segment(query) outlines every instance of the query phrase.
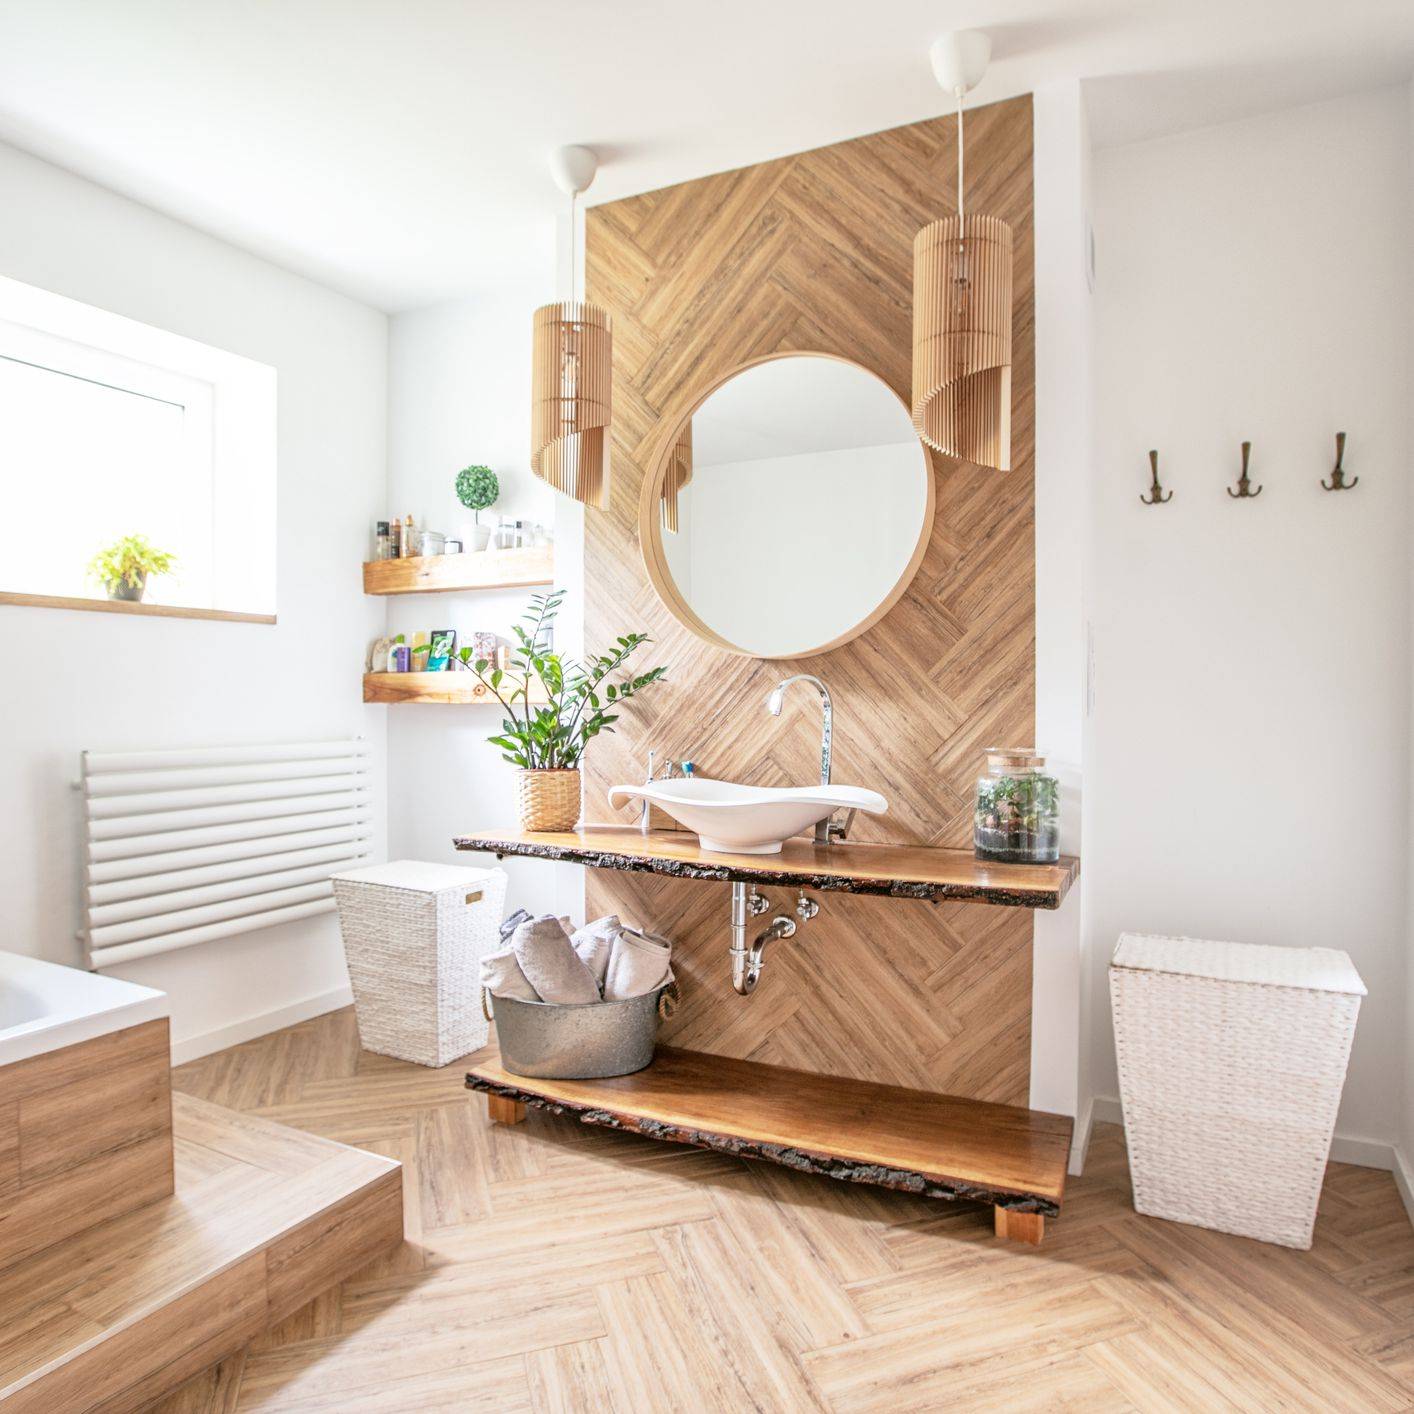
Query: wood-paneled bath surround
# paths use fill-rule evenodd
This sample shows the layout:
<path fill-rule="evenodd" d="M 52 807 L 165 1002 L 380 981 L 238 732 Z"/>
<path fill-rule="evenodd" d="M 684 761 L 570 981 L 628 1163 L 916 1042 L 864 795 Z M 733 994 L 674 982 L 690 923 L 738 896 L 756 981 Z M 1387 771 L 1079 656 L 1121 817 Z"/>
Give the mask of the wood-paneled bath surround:
<path fill-rule="evenodd" d="M 138 1411 L 402 1241 L 401 1171 L 397 1162 L 185 1096 L 172 1097 L 169 1021 L 163 1015 L 0 1064 L 0 1406 L 7 1411 Z"/>
<path fill-rule="evenodd" d="M 164 1016 L 0 1067 L 0 1270 L 19 1259 L 92 1226 L 170 1194 L 174 1190 L 169 1025 Z"/>

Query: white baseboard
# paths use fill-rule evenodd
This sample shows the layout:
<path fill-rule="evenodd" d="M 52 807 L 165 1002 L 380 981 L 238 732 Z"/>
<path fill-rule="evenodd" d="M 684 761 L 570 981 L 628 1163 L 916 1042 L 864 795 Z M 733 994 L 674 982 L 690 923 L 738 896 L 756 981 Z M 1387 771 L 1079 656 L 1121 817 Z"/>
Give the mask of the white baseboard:
<path fill-rule="evenodd" d="M 1338 1134 L 1333 1139 L 1330 1157 L 1335 1161 L 1394 1172 L 1399 1183 L 1399 1165 L 1402 1161 L 1394 1146 L 1387 1142 Z M 1094 1096 L 1091 1105 L 1090 1122 L 1123 1124 L 1122 1104 L 1117 1097 Z M 1406 1206 L 1410 1206 L 1412 1200 L 1406 1195 Z"/>
<path fill-rule="evenodd" d="M 353 999 L 350 985 L 346 984 L 325 993 L 302 999 L 288 1005 L 235 1022 L 224 1027 L 172 1042 L 172 1065 L 179 1065 L 352 1004 Z"/>

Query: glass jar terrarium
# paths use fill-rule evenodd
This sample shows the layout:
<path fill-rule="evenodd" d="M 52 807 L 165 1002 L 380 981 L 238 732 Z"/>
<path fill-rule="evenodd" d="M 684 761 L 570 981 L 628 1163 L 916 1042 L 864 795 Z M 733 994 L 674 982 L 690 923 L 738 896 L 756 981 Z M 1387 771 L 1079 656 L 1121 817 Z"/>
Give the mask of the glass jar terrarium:
<path fill-rule="evenodd" d="M 1045 758 L 1030 748 L 1018 749 L 991 748 L 987 750 L 987 773 L 977 781 L 974 823 L 974 853 L 979 860 L 1024 863 L 1053 863 L 1059 857 L 1059 791 L 1057 779 L 1044 773 Z"/>

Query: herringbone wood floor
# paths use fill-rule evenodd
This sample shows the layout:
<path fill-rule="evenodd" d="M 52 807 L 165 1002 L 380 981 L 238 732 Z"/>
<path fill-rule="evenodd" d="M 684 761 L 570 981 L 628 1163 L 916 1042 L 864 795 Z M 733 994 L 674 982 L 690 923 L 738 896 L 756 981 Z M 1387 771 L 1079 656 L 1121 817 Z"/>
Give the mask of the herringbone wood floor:
<path fill-rule="evenodd" d="M 1039 1250 L 993 1239 L 989 1210 L 942 1204 L 661 1144 L 535 1113 L 514 1130 L 488 1124 L 483 1100 L 462 1090 L 460 1063 L 436 1072 L 360 1052 L 352 1013 L 344 1010 L 178 1069 L 177 1088 L 393 1156 L 405 1164 L 407 1244 L 161 1404 L 161 1414 L 240 1410 L 447 1411 L 1038 1410 L 1406 1410 L 1414 1407 L 1414 1237 L 1388 1173 L 1333 1164 L 1311 1253 L 1299 1253 L 1137 1216 L 1130 1206 L 1122 1137 L 1106 1126 Z"/>

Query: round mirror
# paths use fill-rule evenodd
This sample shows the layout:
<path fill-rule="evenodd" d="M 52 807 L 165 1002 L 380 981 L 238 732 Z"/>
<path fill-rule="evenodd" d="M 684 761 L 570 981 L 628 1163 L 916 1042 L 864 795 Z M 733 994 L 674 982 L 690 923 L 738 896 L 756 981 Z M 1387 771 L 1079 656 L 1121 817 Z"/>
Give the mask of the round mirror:
<path fill-rule="evenodd" d="M 643 501 L 642 538 L 651 580 L 680 622 L 721 648 L 765 658 L 799 658 L 837 647 L 875 623 L 899 599 L 922 559 L 933 524 L 933 484 L 929 460 L 901 400 L 882 380 L 856 364 L 820 355 L 792 355 L 753 364 L 722 382 L 698 405 L 657 468 Z"/>

